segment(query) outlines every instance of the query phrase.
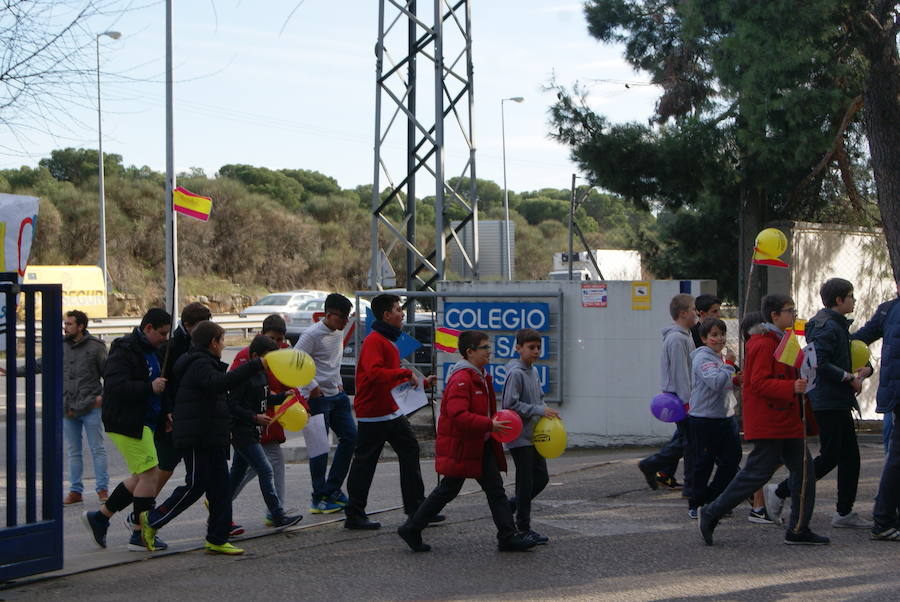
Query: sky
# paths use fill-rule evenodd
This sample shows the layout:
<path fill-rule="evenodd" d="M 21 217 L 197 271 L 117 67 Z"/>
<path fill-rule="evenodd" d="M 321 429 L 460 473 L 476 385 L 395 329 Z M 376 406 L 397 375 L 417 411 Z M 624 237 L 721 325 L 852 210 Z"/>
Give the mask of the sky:
<path fill-rule="evenodd" d="M 372 183 L 374 171 L 375 103 L 375 44 L 378 33 L 378 0 L 268 0 L 259 3 L 246 0 L 175 2 L 175 165 L 178 172 L 197 166 L 211 176 L 224 164 L 241 163 L 267 167 L 316 170 L 335 178 L 343 188 Z M 591 107 L 615 121 L 646 121 L 660 92 L 621 60 L 622 48 L 602 44 L 588 35 L 581 3 L 564 0 L 472 0 L 472 35 L 474 74 L 474 136 L 477 176 L 502 184 L 501 98 L 524 96 L 524 103 L 505 103 L 508 186 L 515 191 L 569 187 L 575 167 L 566 148 L 548 138 L 548 110 L 556 95 L 543 89 L 553 77 L 564 86 L 579 81 L 588 87 Z M 121 39 L 100 38 L 104 152 L 122 154 L 125 163 L 165 170 L 164 3 L 155 3 L 123 15 L 97 18 L 90 23 L 97 33 L 112 29 L 122 32 Z M 53 149 L 71 146 L 97 148 L 96 88 L 86 87 L 85 107 L 73 107 L 65 126 L 54 126 L 52 132 L 29 130 L 16 138 L 0 134 L 0 169 L 35 164 Z M 453 121 L 447 121 L 447 176 L 459 175 L 468 153 Z M 404 133 L 397 128 L 398 138 L 385 140 L 385 155 L 391 178 L 402 178 Z M 432 106 L 433 67 L 420 65 L 420 106 Z M 455 56 L 460 49 L 448 33 L 444 53 Z M 382 189 L 388 175 L 380 173 Z M 403 53 L 394 48 L 397 61 Z"/>

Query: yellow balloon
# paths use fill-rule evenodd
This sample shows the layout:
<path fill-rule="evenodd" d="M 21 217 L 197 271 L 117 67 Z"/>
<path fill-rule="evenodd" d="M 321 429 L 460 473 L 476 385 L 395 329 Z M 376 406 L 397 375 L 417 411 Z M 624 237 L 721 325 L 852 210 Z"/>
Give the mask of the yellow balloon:
<path fill-rule="evenodd" d="M 288 407 L 284 414 L 277 419 L 287 431 L 297 432 L 303 430 L 308 421 L 309 415 L 305 408 L 298 402 Z"/>
<path fill-rule="evenodd" d="M 851 343 L 851 362 L 852 370 L 855 371 L 865 366 L 868 362 L 870 358 L 870 351 L 863 341 L 859 340 L 853 340 Z"/>
<path fill-rule="evenodd" d="M 265 359 L 269 369 L 280 382 L 288 387 L 302 387 L 310 383 L 315 375 L 315 364 L 311 357 L 305 352 L 292 349 L 282 349 L 265 354 Z"/>
<path fill-rule="evenodd" d="M 567 439 L 566 430 L 561 419 L 543 417 L 537 423 L 534 428 L 532 440 L 536 450 L 545 458 L 555 458 L 561 455 L 565 451 L 567 444 Z"/>
<path fill-rule="evenodd" d="M 787 240 L 785 234 L 780 230 L 776 228 L 766 228 L 757 235 L 755 243 L 756 248 L 762 253 L 771 257 L 779 257 L 787 250 Z"/>

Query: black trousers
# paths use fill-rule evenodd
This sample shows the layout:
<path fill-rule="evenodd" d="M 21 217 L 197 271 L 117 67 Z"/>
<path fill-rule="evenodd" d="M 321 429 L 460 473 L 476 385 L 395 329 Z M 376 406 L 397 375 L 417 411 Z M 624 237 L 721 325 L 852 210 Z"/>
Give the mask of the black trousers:
<path fill-rule="evenodd" d="M 152 527 L 158 529 L 164 526 L 202 497 L 204 492 L 209 502 L 209 515 L 207 527 L 207 540 L 213 544 L 220 545 L 227 543 L 232 519 L 232 510 L 227 459 L 228 448 L 189 448 L 184 451 L 185 471 L 185 483 L 176 488 L 169 498 L 149 512 L 149 522 Z"/>
<path fill-rule="evenodd" d="M 740 438 L 734 418 L 705 418 L 689 416 L 693 473 L 690 479 L 684 479 L 690 483 L 690 488 L 686 488 L 685 494 L 689 499 L 689 507 L 694 508 L 704 505 L 718 497 L 725 489 L 739 470 L 742 453 Z M 715 467 L 715 476 L 710 480 Z"/>
<path fill-rule="evenodd" d="M 852 511 L 857 493 L 860 468 L 860 458 L 854 423 L 850 410 L 814 411 L 819 430 L 820 452 L 813 462 L 816 481 L 820 479 L 837 467 L 837 500 L 836 509 L 842 516 Z M 775 494 L 784 499 L 792 494 L 787 479 L 779 484 Z"/>
<path fill-rule="evenodd" d="M 531 529 L 530 518 L 532 500 L 543 491 L 549 481 L 546 459 L 537 452 L 534 446 L 528 445 L 509 449 L 516 467 L 516 525 L 519 530 L 526 532 Z"/>
<path fill-rule="evenodd" d="M 684 457 L 684 488 L 689 488 L 691 475 L 693 471 L 692 460 L 692 453 L 690 453 L 689 422 L 686 418 L 675 423 L 676 431 L 670 441 L 656 453 L 646 458 L 640 462 L 641 466 L 651 468 L 674 478 L 680 460 Z"/>
<path fill-rule="evenodd" d="M 401 486 L 401 491 L 405 513 L 410 515 L 416 512 L 424 498 L 424 488 L 419 461 L 419 444 L 406 417 L 400 417 L 388 421 L 376 422 L 358 422 L 357 443 L 347 479 L 347 489 L 349 501 L 345 509 L 346 516 L 351 519 L 363 519 L 366 515 L 365 509 L 372 480 L 385 443 L 389 443 L 398 457 Z"/>
<path fill-rule="evenodd" d="M 485 442 L 482 465 L 482 476 L 476 479 L 486 496 L 493 520 L 496 526 L 498 540 L 503 541 L 514 535 L 516 530 L 512 513 L 494 453 L 490 442 Z M 438 513 L 458 495 L 466 478 L 443 477 L 438 485 L 429 495 L 415 513 L 411 515 L 407 524 L 420 532 L 426 527 L 430 518 Z"/>

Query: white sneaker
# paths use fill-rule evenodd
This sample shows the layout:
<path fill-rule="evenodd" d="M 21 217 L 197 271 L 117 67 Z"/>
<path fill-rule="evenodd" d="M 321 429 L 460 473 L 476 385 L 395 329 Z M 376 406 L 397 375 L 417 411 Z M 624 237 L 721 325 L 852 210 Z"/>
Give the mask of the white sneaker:
<path fill-rule="evenodd" d="M 769 517 L 776 525 L 781 526 L 783 522 L 782 519 L 782 513 L 784 504 L 784 500 L 776 495 L 777 484 L 769 484 L 764 486 L 763 491 L 766 509 Z"/>
<path fill-rule="evenodd" d="M 872 529 L 874 525 L 872 521 L 868 521 L 860 516 L 855 512 L 851 512 L 845 515 L 841 515 L 835 511 L 831 522 L 832 528 L 845 528 L 868 529 Z"/>

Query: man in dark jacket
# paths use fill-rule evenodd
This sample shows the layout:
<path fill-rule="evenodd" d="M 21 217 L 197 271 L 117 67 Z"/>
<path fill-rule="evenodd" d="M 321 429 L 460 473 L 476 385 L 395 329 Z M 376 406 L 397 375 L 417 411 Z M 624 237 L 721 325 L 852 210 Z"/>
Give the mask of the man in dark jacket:
<path fill-rule="evenodd" d="M 196 325 L 191 335 L 192 345 L 190 352 L 179 359 L 174 368 L 173 375 L 180 382 L 174 408 L 173 430 L 175 447 L 183 450 L 186 473 L 186 483 L 176 488 L 167 500 L 154 509 L 149 509 L 139 515 L 144 542 L 150 550 L 154 549 L 157 531 L 193 504 L 205 493 L 209 504 L 209 515 L 205 548 L 211 552 L 233 555 L 242 554 L 243 550 L 228 543 L 232 515 L 227 456 L 232 419 L 226 398 L 226 392 L 266 368 L 263 358 L 254 359 L 230 372 L 220 359 L 224 346 L 224 330 L 214 322 L 204 321 Z"/>
<path fill-rule="evenodd" d="M 880 338 L 883 339 L 878 389 L 876 399 L 876 412 L 892 416 L 894 425 L 873 510 L 874 524 L 871 531 L 871 538 L 877 540 L 900 541 L 900 530 L 897 529 L 898 511 L 900 504 L 900 428 L 895 428 L 898 424 L 900 409 L 900 299 L 893 299 L 879 305 L 873 317 L 853 335 L 853 339 L 858 339 L 869 345 Z M 858 370 L 862 377 L 871 376 L 872 368 L 868 366 Z"/>
<path fill-rule="evenodd" d="M 831 522 L 833 528 L 872 528 L 872 523 L 853 512 L 860 469 L 860 457 L 852 411 L 859 408 L 855 397 L 861 390 L 861 376 L 852 372 L 849 327 L 852 321 L 844 316 L 853 312 L 855 305 L 853 286 L 849 281 L 839 278 L 831 278 L 822 285 L 820 293 L 824 307 L 806 324 L 806 341 L 815 345 L 817 372 L 816 386 L 808 394 L 819 430 L 820 452 L 814 461 L 815 479 L 820 479 L 837 467 L 837 506 Z M 779 501 L 792 494 L 786 479 L 772 490 L 773 486 L 768 486 L 763 490 L 767 497 L 767 508 L 771 500 L 775 514 L 780 515 Z M 777 521 L 770 507 L 769 516 Z"/>
<path fill-rule="evenodd" d="M 171 325 L 171 316 L 162 308 L 152 308 L 144 316 L 139 327 L 130 334 L 114 340 L 105 367 L 102 412 L 103 423 L 110 439 L 122 454 L 132 475 L 117 486 L 98 511 L 84 513 L 82 518 L 98 545 L 105 547 L 110 516 L 133 503 L 135 517 L 152 508 L 158 489 L 158 463 L 153 438 L 153 430 L 158 423 L 162 396 L 167 381 L 162 376 L 158 349 L 168 337 Z M 139 532 L 135 530 L 129 543 L 130 550 L 145 550 Z M 162 541 L 156 543 L 155 549 L 164 549 L 165 545 Z"/>
<path fill-rule="evenodd" d="M 192 302 L 183 308 L 179 325 L 160 349 L 160 355 L 164 358 L 163 375 L 167 380 L 167 385 L 162 397 L 162 407 L 154 438 L 159 465 L 159 474 L 158 491 L 161 491 L 182 459 L 182 452 L 174 446 L 172 434 L 172 415 L 179 382 L 173 378 L 173 368 L 179 358 L 190 350 L 191 343 L 190 336 L 194 327 L 202 321 L 211 319 L 211 311 L 200 302 Z"/>

